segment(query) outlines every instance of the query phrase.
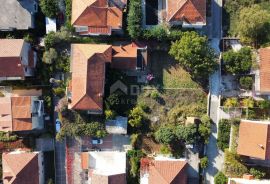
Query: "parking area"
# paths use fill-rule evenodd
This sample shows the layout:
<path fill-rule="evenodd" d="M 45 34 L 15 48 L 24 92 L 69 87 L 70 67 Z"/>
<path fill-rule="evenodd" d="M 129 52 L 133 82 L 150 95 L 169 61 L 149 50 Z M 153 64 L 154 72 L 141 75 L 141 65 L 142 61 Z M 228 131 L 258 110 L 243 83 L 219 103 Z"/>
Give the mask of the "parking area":
<path fill-rule="evenodd" d="M 123 151 L 127 148 L 130 143 L 130 139 L 129 136 L 119 135 L 108 135 L 107 137 L 103 138 L 102 139 L 102 143 L 100 144 L 93 144 L 92 142 L 92 138 L 90 137 L 83 137 L 82 140 L 82 151 L 100 150 L 108 150 Z"/>

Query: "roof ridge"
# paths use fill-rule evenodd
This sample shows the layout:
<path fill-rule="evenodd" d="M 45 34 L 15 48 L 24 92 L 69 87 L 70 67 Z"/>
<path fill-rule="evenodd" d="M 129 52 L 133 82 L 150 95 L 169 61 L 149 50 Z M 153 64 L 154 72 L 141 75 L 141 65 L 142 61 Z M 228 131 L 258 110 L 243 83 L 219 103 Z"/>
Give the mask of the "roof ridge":
<path fill-rule="evenodd" d="M 175 176 L 168 181 L 167 180 L 160 172 L 156 167 L 154 167 L 157 172 L 161 177 L 163 180 L 169 183 L 171 183 L 181 171 L 183 167 L 182 166 L 181 170 L 179 170 Z M 166 160 L 166 162 L 167 162 L 167 161 Z"/>
<path fill-rule="evenodd" d="M 200 17 L 202 17 L 204 20 L 204 18 L 201 14 L 201 13 L 193 2 L 193 0 L 189 0 L 195 9 L 196 9 L 197 13 L 199 13 Z"/>
<path fill-rule="evenodd" d="M 189 2 L 190 2 L 196 11 L 200 16 L 202 18 L 205 20 L 203 16 L 202 16 L 200 11 L 198 9 L 193 2 L 193 0 L 185 0 L 185 1 L 181 7 L 182 8 L 180 8 L 169 18 L 169 22 L 180 10 L 182 10 L 183 7 Z"/>
<path fill-rule="evenodd" d="M 169 18 L 169 21 L 178 13 L 189 0 L 182 0 L 185 1 L 179 9 Z"/>

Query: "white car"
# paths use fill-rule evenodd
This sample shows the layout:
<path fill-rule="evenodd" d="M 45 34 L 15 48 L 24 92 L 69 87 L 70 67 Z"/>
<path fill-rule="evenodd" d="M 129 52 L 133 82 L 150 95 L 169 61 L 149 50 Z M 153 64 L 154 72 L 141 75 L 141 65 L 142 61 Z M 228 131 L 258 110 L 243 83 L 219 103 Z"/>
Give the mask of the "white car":
<path fill-rule="evenodd" d="M 101 139 L 93 138 L 92 140 L 92 144 L 95 145 L 99 144 L 103 144 L 103 140 Z"/>

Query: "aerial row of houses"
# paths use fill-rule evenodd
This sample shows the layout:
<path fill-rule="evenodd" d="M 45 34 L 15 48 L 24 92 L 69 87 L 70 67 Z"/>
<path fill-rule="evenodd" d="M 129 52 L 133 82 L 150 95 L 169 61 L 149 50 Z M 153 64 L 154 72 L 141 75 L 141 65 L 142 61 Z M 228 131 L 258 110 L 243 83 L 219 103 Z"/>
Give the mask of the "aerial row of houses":
<path fill-rule="evenodd" d="M 109 67 L 123 71 L 128 75 L 139 77 L 146 76 L 149 63 L 146 45 L 128 42 L 110 45 L 100 44 L 71 44 L 71 80 L 67 89 L 68 108 L 74 110 L 83 110 L 91 114 L 102 114 L 106 70 Z M 123 33 L 123 19 L 127 4 L 127 0 L 72 0 L 72 14 L 71 23 L 79 35 L 110 35 Z M 0 130 L 6 132 L 29 132 L 44 129 L 44 106 L 39 94 L 16 93 L 7 91 L 0 99 Z M 126 184 L 127 166 L 126 152 L 110 150 L 82 152 L 80 156 L 81 168 L 85 174 L 85 179 L 92 184 Z M 0 81 L 11 80 L 23 80 L 34 76 L 37 62 L 37 55 L 28 43 L 21 39 L 0 39 Z M 31 178 L 32 184 L 44 183 L 43 156 L 42 152 L 29 152 L 23 150 L 3 153 L 2 158 L 4 184 L 12 184 L 16 183 L 27 184 Z M 154 8 L 158 11 L 157 24 L 166 23 L 186 27 L 201 28 L 206 25 L 206 0 L 158 0 Z M 161 156 L 141 159 L 140 178 L 140 184 L 187 184 L 187 159 L 178 159 Z M 242 120 L 240 124 L 237 153 L 253 160 L 270 161 L 270 124 L 265 122 Z M 34 0 L 0 0 L 1 5 L 0 14 L 0 30 L 26 30 L 35 28 L 34 15 L 37 11 L 38 3 Z M 268 66 L 270 62 L 270 48 L 259 50 L 260 74 L 255 85 L 257 93 L 270 95 L 270 75 Z M 111 120 L 106 123 L 106 130 L 111 134 L 127 134 L 127 119 L 118 116 L 115 120 Z M 149 1 L 145 0 L 143 6 L 144 16 L 142 26 L 147 27 L 152 24 L 149 12 Z"/>

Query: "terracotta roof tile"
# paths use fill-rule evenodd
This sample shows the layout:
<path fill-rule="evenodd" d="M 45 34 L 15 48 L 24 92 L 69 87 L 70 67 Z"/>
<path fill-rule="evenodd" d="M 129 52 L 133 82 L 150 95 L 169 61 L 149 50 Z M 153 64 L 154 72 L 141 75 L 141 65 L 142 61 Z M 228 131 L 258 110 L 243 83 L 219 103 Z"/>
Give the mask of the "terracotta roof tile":
<path fill-rule="evenodd" d="M 10 152 L 12 153 L 3 153 L 2 155 L 3 175 L 4 184 L 29 184 L 29 180 L 31 177 L 31 184 L 38 184 L 39 182 L 39 173 L 38 158 L 38 154 L 36 153 L 29 153 L 25 152 L 21 153 L 16 153 Z"/>
<path fill-rule="evenodd" d="M 97 31 L 100 30 L 99 34 L 104 34 L 104 27 L 106 27 L 107 28 L 105 32 L 106 33 L 112 29 L 122 29 L 122 25 L 123 13 L 121 8 L 117 6 L 113 6 L 112 4 L 108 5 L 108 1 L 106 0 L 73 0 L 72 3 L 72 24 L 78 26 L 86 26 L 91 27 L 90 31 L 93 31 L 89 33 L 92 33 L 97 34 Z M 97 29 L 93 29 L 93 27 L 97 27 Z M 82 33 L 80 34 L 84 34 L 86 33 Z"/>
<path fill-rule="evenodd" d="M 1 44 L 0 51 L 0 57 L 20 57 L 24 42 L 24 40 L 22 39 L 0 39 L 0 46 Z"/>
<path fill-rule="evenodd" d="M 268 122 L 260 122 L 254 121 L 242 120 L 240 124 L 239 131 L 239 137 L 237 151 L 238 154 L 257 158 L 264 159 L 270 159 L 270 123 Z"/>
<path fill-rule="evenodd" d="M 186 161 L 172 160 L 152 160 L 149 165 L 147 169 L 149 174 L 149 184 L 186 184 L 187 182 L 187 178 L 186 171 L 187 163 Z"/>
<path fill-rule="evenodd" d="M 112 50 L 110 45 L 83 44 L 73 44 L 72 47 L 72 80 L 72 92 L 71 90 L 72 97 L 70 107 L 72 109 L 88 110 L 97 111 L 103 111 L 103 96 L 105 77 L 105 63 L 111 61 L 111 54 Z"/>
<path fill-rule="evenodd" d="M 109 27 L 90 27 L 89 26 L 88 31 L 87 33 L 85 32 L 79 33 L 82 34 L 88 34 L 86 33 L 96 34 L 100 34 L 107 35 L 111 34 L 111 28 Z"/>
<path fill-rule="evenodd" d="M 11 102 L 12 102 L 11 106 L 12 110 L 12 127 L 13 131 L 23 131 L 32 130 L 32 126 L 31 109 L 31 97 L 29 96 L 24 96 L 20 97 L 11 97 Z"/>
<path fill-rule="evenodd" d="M 192 23 L 201 22 L 206 23 L 206 0 L 168 0 L 167 17 L 167 21 L 184 21 L 188 23 Z"/>
<path fill-rule="evenodd" d="M 132 44 L 127 44 L 129 45 L 118 46 L 114 46 L 112 47 L 113 51 L 113 57 L 111 65 L 112 68 L 127 70 L 134 70 L 136 69 L 137 61 L 137 51 L 138 47 L 136 45 Z"/>
<path fill-rule="evenodd" d="M 0 130 L 3 131 L 12 131 L 12 124 L 11 107 L 11 99 L 8 97 L 1 97 L 0 100 Z"/>
<path fill-rule="evenodd" d="M 20 57 L 0 57 L 0 77 L 24 77 L 24 75 L 23 66 L 22 68 Z"/>
<path fill-rule="evenodd" d="M 260 64 L 260 92 L 265 93 L 269 93 L 270 91 L 270 47 L 266 48 L 263 48 L 259 50 Z"/>

